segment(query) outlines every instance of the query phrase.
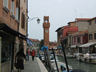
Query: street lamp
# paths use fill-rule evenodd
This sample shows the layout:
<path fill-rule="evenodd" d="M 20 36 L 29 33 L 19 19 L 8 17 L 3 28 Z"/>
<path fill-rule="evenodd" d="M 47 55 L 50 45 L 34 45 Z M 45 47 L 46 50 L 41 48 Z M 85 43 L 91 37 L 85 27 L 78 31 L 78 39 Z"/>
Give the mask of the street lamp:
<path fill-rule="evenodd" d="M 28 22 L 32 21 L 32 20 L 37 19 L 37 22 L 39 25 L 40 21 L 39 17 L 35 17 L 31 18 L 28 17 L 28 21 L 29 20 Z"/>
<path fill-rule="evenodd" d="M 37 22 L 39 25 L 40 21 L 39 17 L 36 17 L 30 18 L 28 15 L 26 19 L 27 21 L 28 22 L 29 22 L 35 19 L 37 19 Z M 28 30 L 27 31 L 27 35 L 26 35 L 28 38 Z M 27 27 L 28 29 L 28 24 L 27 23 Z"/>

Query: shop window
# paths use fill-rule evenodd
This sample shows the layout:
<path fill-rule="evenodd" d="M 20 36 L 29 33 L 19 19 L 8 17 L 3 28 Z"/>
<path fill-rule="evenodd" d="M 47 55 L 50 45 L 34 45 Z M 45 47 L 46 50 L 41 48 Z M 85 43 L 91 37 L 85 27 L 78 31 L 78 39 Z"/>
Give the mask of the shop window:
<path fill-rule="evenodd" d="M 11 46 L 10 45 L 8 45 L 7 44 L 5 45 L 5 43 L 2 44 L 3 45 L 2 52 L 1 52 L 1 61 L 3 63 L 10 60 L 11 57 Z M 5 45 L 5 46 L 4 45 Z"/>
<path fill-rule="evenodd" d="M 21 27 L 24 28 L 25 28 L 25 16 L 23 12 L 22 14 L 22 18 Z"/>
<path fill-rule="evenodd" d="M 89 40 L 92 40 L 93 39 L 93 35 L 91 34 L 89 34 Z"/>
<path fill-rule="evenodd" d="M 14 15 L 14 0 L 11 0 L 11 15 Z"/>
<path fill-rule="evenodd" d="M 8 0 L 3 0 L 3 6 L 7 8 L 8 8 Z"/>
<path fill-rule="evenodd" d="M 94 39 L 96 39 L 96 33 L 94 33 Z"/>

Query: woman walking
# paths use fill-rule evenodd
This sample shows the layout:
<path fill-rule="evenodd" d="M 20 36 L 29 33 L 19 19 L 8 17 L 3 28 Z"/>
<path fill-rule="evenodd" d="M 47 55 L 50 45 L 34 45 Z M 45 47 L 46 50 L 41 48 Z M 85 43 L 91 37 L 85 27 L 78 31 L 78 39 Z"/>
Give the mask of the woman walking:
<path fill-rule="evenodd" d="M 18 51 L 15 58 L 17 59 L 15 59 L 16 63 L 16 67 L 18 70 L 18 72 L 21 72 L 21 70 L 24 70 L 24 59 L 26 59 L 26 57 L 24 53 L 24 49 L 22 47 L 19 51 L 19 53 Z"/>

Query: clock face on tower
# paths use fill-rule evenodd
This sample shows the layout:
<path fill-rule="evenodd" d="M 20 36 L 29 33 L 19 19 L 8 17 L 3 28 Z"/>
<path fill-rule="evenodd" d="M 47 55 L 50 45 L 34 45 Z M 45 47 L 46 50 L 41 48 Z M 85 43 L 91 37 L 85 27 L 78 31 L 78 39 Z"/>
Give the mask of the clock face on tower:
<path fill-rule="evenodd" d="M 48 33 L 48 30 L 46 28 L 45 32 Z"/>
<path fill-rule="evenodd" d="M 48 23 L 48 20 L 45 20 L 45 23 Z"/>

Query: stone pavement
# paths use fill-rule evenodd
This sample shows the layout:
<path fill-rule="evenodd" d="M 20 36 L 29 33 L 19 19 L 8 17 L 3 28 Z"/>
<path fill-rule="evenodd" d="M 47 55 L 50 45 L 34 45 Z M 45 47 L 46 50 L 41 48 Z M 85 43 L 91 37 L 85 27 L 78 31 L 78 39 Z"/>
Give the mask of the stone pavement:
<path fill-rule="evenodd" d="M 48 72 L 44 65 L 43 64 L 38 57 L 35 57 L 34 61 L 32 61 L 32 57 L 30 55 L 29 60 L 30 61 L 26 61 L 24 65 L 24 70 L 20 71 L 23 72 Z M 15 72 L 17 72 L 16 70 Z"/>
<path fill-rule="evenodd" d="M 40 68 L 37 61 L 37 60 L 36 56 L 33 62 L 31 57 L 30 56 L 29 61 L 26 62 L 24 66 L 24 71 L 22 72 L 41 72 Z"/>

